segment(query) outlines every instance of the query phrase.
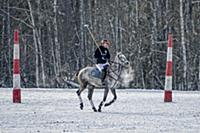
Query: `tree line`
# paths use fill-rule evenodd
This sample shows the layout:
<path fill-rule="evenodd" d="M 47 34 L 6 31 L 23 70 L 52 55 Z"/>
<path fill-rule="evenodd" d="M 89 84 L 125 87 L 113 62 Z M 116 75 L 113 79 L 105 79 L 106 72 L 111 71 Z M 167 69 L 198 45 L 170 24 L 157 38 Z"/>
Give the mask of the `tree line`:
<path fill-rule="evenodd" d="M 103 39 L 109 39 L 112 44 L 110 49 L 112 57 L 119 51 L 126 55 L 130 63 L 131 67 L 134 71 L 132 80 L 129 87 L 133 88 L 164 89 L 166 63 L 167 41 L 168 32 L 173 34 L 173 89 L 178 90 L 200 90 L 200 18 L 200 1 L 196 0 L 16 0 L 0 0 L 0 63 L 0 87 L 12 87 L 13 38 L 13 31 L 17 28 L 20 32 L 20 51 L 21 77 L 22 87 L 66 87 L 66 80 L 71 80 L 77 71 L 88 65 L 94 65 L 95 60 L 93 56 L 96 47 L 90 35 L 84 25 L 88 24 L 98 43 Z"/>

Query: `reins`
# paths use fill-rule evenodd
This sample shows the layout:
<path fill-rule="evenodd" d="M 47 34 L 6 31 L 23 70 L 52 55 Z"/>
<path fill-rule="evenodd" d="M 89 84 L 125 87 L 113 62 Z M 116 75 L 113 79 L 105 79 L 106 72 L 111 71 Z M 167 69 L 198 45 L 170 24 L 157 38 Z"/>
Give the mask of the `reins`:
<path fill-rule="evenodd" d="M 109 68 L 113 74 L 117 76 L 117 78 L 115 78 L 109 74 L 107 75 L 114 80 L 115 80 L 115 81 L 112 87 L 110 88 L 113 89 L 114 88 L 118 81 L 119 83 L 120 79 L 119 81 L 120 77 L 120 76 L 122 72 L 122 68 L 124 67 L 126 67 L 121 64 L 117 62 L 113 61 L 109 61 L 111 62 L 112 62 L 112 63 L 110 67 Z M 115 70 L 113 70 L 111 66 L 112 66 L 112 64 L 116 64 L 120 66 Z M 118 72 L 119 72 L 119 74 L 115 73 Z"/>

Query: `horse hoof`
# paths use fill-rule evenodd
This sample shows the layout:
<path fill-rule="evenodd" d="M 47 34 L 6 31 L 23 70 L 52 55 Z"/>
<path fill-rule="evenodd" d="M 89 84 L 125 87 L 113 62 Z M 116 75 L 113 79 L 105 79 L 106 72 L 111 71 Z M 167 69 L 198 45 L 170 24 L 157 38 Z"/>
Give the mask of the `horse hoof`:
<path fill-rule="evenodd" d="M 104 105 L 105 107 L 110 105 L 111 104 L 107 103 Z"/>
<path fill-rule="evenodd" d="M 83 110 L 83 103 L 80 103 L 80 109 Z"/>
<path fill-rule="evenodd" d="M 91 108 L 95 111 L 93 112 L 97 112 L 97 109 L 95 107 Z"/>
<path fill-rule="evenodd" d="M 99 107 L 98 112 L 101 112 L 101 109 Z"/>

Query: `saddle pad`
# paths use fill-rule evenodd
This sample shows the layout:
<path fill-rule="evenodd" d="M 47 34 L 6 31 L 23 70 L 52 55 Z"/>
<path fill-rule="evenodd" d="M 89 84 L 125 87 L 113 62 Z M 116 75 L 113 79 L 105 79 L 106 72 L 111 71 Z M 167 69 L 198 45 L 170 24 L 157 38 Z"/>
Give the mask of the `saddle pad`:
<path fill-rule="evenodd" d="M 100 72 L 98 68 L 94 68 L 91 72 L 91 76 L 97 78 L 101 79 L 102 77 L 102 72 Z"/>

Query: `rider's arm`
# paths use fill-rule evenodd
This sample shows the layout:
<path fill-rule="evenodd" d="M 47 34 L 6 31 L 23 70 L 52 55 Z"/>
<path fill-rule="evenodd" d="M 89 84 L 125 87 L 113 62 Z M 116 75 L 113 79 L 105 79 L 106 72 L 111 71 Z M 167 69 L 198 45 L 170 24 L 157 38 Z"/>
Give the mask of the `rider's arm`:
<path fill-rule="evenodd" d="M 95 58 L 99 58 L 100 55 L 101 57 L 99 49 L 97 48 L 94 55 Z"/>
<path fill-rule="evenodd" d="M 108 49 L 107 52 L 108 50 L 106 57 L 109 61 L 110 59 L 110 54 Z"/>

